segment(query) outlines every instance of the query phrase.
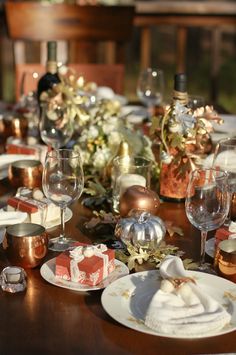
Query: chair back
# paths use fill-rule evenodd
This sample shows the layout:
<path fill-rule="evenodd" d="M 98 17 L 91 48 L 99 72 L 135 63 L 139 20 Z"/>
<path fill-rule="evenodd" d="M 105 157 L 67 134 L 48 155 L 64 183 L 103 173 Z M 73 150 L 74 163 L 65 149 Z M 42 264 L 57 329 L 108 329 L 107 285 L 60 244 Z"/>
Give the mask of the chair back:
<path fill-rule="evenodd" d="M 74 4 L 51 4 L 38 1 L 6 1 L 5 8 L 8 33 L 11 39 L 15 41 L 22 41 L 25 43 L 29 41 L 48 41 L 52 40 L 69 42 L 69 52 L 68 62 L 75 62 L 76 56 L 76 52 L 80 50 L 79 45 L 75 46 L 75 42 L 92 42 L 94 47 L 95 43 L 106 41 L 111 41 L 115 44 L 119 45 L 123 45 L 131 39 L 132 34 L 134 14 L 134 6 L 82 6 Z M 115 54 L 110 49 L 110 57 L 106 58 L 110 63 L 121 61 L 120 59 L 116 60 Z M 16 62 L 25 62 L 24 57 L 16 59 Z M 15 52 L 16 57 L 20 52 L 19 48 Z"/>

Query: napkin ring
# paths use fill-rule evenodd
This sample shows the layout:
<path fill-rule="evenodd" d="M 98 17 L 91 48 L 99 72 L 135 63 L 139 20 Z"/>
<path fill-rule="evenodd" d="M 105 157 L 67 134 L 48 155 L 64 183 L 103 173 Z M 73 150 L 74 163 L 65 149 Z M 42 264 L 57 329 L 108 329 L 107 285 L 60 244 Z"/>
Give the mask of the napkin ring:
<path fill-rule="evenodd" d="M 171 282 L 175 289 L 179 288 L 184 284 L 190 282 L 194 283 L 195 285 L 196 283 L 194 279 L 190 277 L 176 277 L 174 278 L 168 278 L 167 280 Z"/>

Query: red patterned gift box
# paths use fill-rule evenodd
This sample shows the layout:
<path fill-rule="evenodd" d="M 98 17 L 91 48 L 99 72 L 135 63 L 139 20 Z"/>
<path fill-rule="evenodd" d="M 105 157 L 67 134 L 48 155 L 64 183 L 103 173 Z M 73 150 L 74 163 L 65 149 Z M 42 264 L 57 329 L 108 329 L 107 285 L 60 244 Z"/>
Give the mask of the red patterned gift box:
<path fill-rule="evenodd" d="M 64 279 L 83 284 L 94 286 L 98 284 L 105 278 L 114 270 L 115 266 L 115 254 L 114 250 L 109 249 L 103 244 L 95 245 L 88 245 L 80 243 L 75 243 L 74 248 L 71 250 L 66 251 L 62 253 L 56 257 L 56 276 Z"/>
<path fill-rule="evenodd" d="M 222 227 L 217 230 L 215 236 L 215 246 L 217 247 L 220 242 L 227 239 L 236 237 L 236 232 L 234 231 L 230 231 L 231 227 L 230 225 L 228 229 L 228 227 Z"/>

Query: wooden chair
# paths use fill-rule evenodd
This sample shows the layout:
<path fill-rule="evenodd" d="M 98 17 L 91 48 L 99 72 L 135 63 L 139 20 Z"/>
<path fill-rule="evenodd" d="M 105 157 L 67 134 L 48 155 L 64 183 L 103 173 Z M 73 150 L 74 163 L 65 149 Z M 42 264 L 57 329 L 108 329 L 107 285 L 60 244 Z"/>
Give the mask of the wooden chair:
<path fill-rule="evenodd" d="M 111 86 L 118 93 L 122 93 L 123 89 L 124 69 L 122 66 L 114 66 L 116 64 L 125 64 L 125 45 L 131 39 L 133 26 L 134 12 L 134 6 L 84 6 L 68 4 L 51 4 L 33 1 L 6 1 L 5 6 L 6 20 L 9 37 L 13 40 L 14 59 L 16 68 L 16 98 L 19 99 L 20 85 L 22 72 L 26 70 L 25 64 L 35 62 L 34 68 L 28 68 L 29 70 L 33 69 L 40 74 L 45 72 L 44 67 L 46 60 L 46 42 L 52 40 L 57 40 L 59 49 L 59 61 L 63 63 L 84 63 L 84 66 L 78 66 L 76 70 L 84 73 L 87 79 L 94 81 L 101 85 Z M 104 52 L 105 56 L 102 62 L 101 55 L 101 42 L 104 47 Z M 97 67 L 93 66 L 85 66 L 85 63 L 99 63 Z M 105 64 L 113 65 L 105 68 Z M 101 62 L 106 63 L 102 66 Z"/>
<path fill-rule="evenodd" d="M 125 43 L 131 39 L 133 26 L 134 14 L 134 6 L 84 6 L 68 4 L 51 4 L 33 1 L 6 1 L 5 6 L 6 18 L 9 36 L 15 41 L 14 48 L 16 62 L 21 63 L 25 62 L 23 47 L 28 41 L 40 41 L 59 40 L 69 42 L 69 62 L 76 62 L 80 54 L 80 42 L 92 44 L 93 49 L 97 43 L 107 41 L 109 42 L 109 46 L 105 53 L 106 57 L 105 62 L 111 64 L 122 61 L 123 54 L 119 56 L 116 52 L 116 47 L 123 52 Z M 44 57 L 41 62 L 45 63 Z M 23 41 L 20 43 L 16 41 Z"/>
<path fill-rule="evenodd" d="M 123 94 L 124 88 L 124 65 L 120 64 L 92 64 L 69 64 L 69 67 L 75 70 L 78 75 L 83 75 L 86 81 L 92 81 L 96 82 L 100 86 L 107 86 L 113 89 L 114 92 L 118 94 Z M 23 93 L 23 88 L 21 87 L 23 82 L 23 76 L 25 76 L 24 85 L 24 89 L 25 93 L 35 90 L 36 81 L 34 77 L 38 78 L 45 73 L 45 66 L 41 64 L 35 63 L 25 64 L 16 64 L 15 96 L 17 101 Z M 30 74 L 32 75 L 25 75 Z"/>

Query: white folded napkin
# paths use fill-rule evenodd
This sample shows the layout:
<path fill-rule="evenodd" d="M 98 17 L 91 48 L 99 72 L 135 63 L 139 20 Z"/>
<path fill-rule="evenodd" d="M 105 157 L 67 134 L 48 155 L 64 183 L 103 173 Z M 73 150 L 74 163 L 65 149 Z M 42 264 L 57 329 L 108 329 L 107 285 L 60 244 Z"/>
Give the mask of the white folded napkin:
<path fill-rule="evenodd" d="M 189 278 L 184 268 L 182 261 L 179 257 L 169 256 L 165 258 L 160 267 L 160 274 L 163 279 L 160 288 L 153 297 L 148 308 L 144 323 L 149 327 L 160 333 L 171 334 L 182 336 L 201 336 L 207 333 L 211 334 L 221 329 L 230 322 L 231 316 L 218 302 L 208 295 L 195 283 L 190 280 L 181 283 L 181 278 Z M 176 286 L 172 285 L 174 281 L 182 285 Z"/>
<path fill-rule="evenodd" d="M 27 213 L 18 211 L 5 211 L 1 210 L 0 213 L 0 226 L 4 226 L 11 225 L 24 222 L 25 221 L 27 217 Z"/>

